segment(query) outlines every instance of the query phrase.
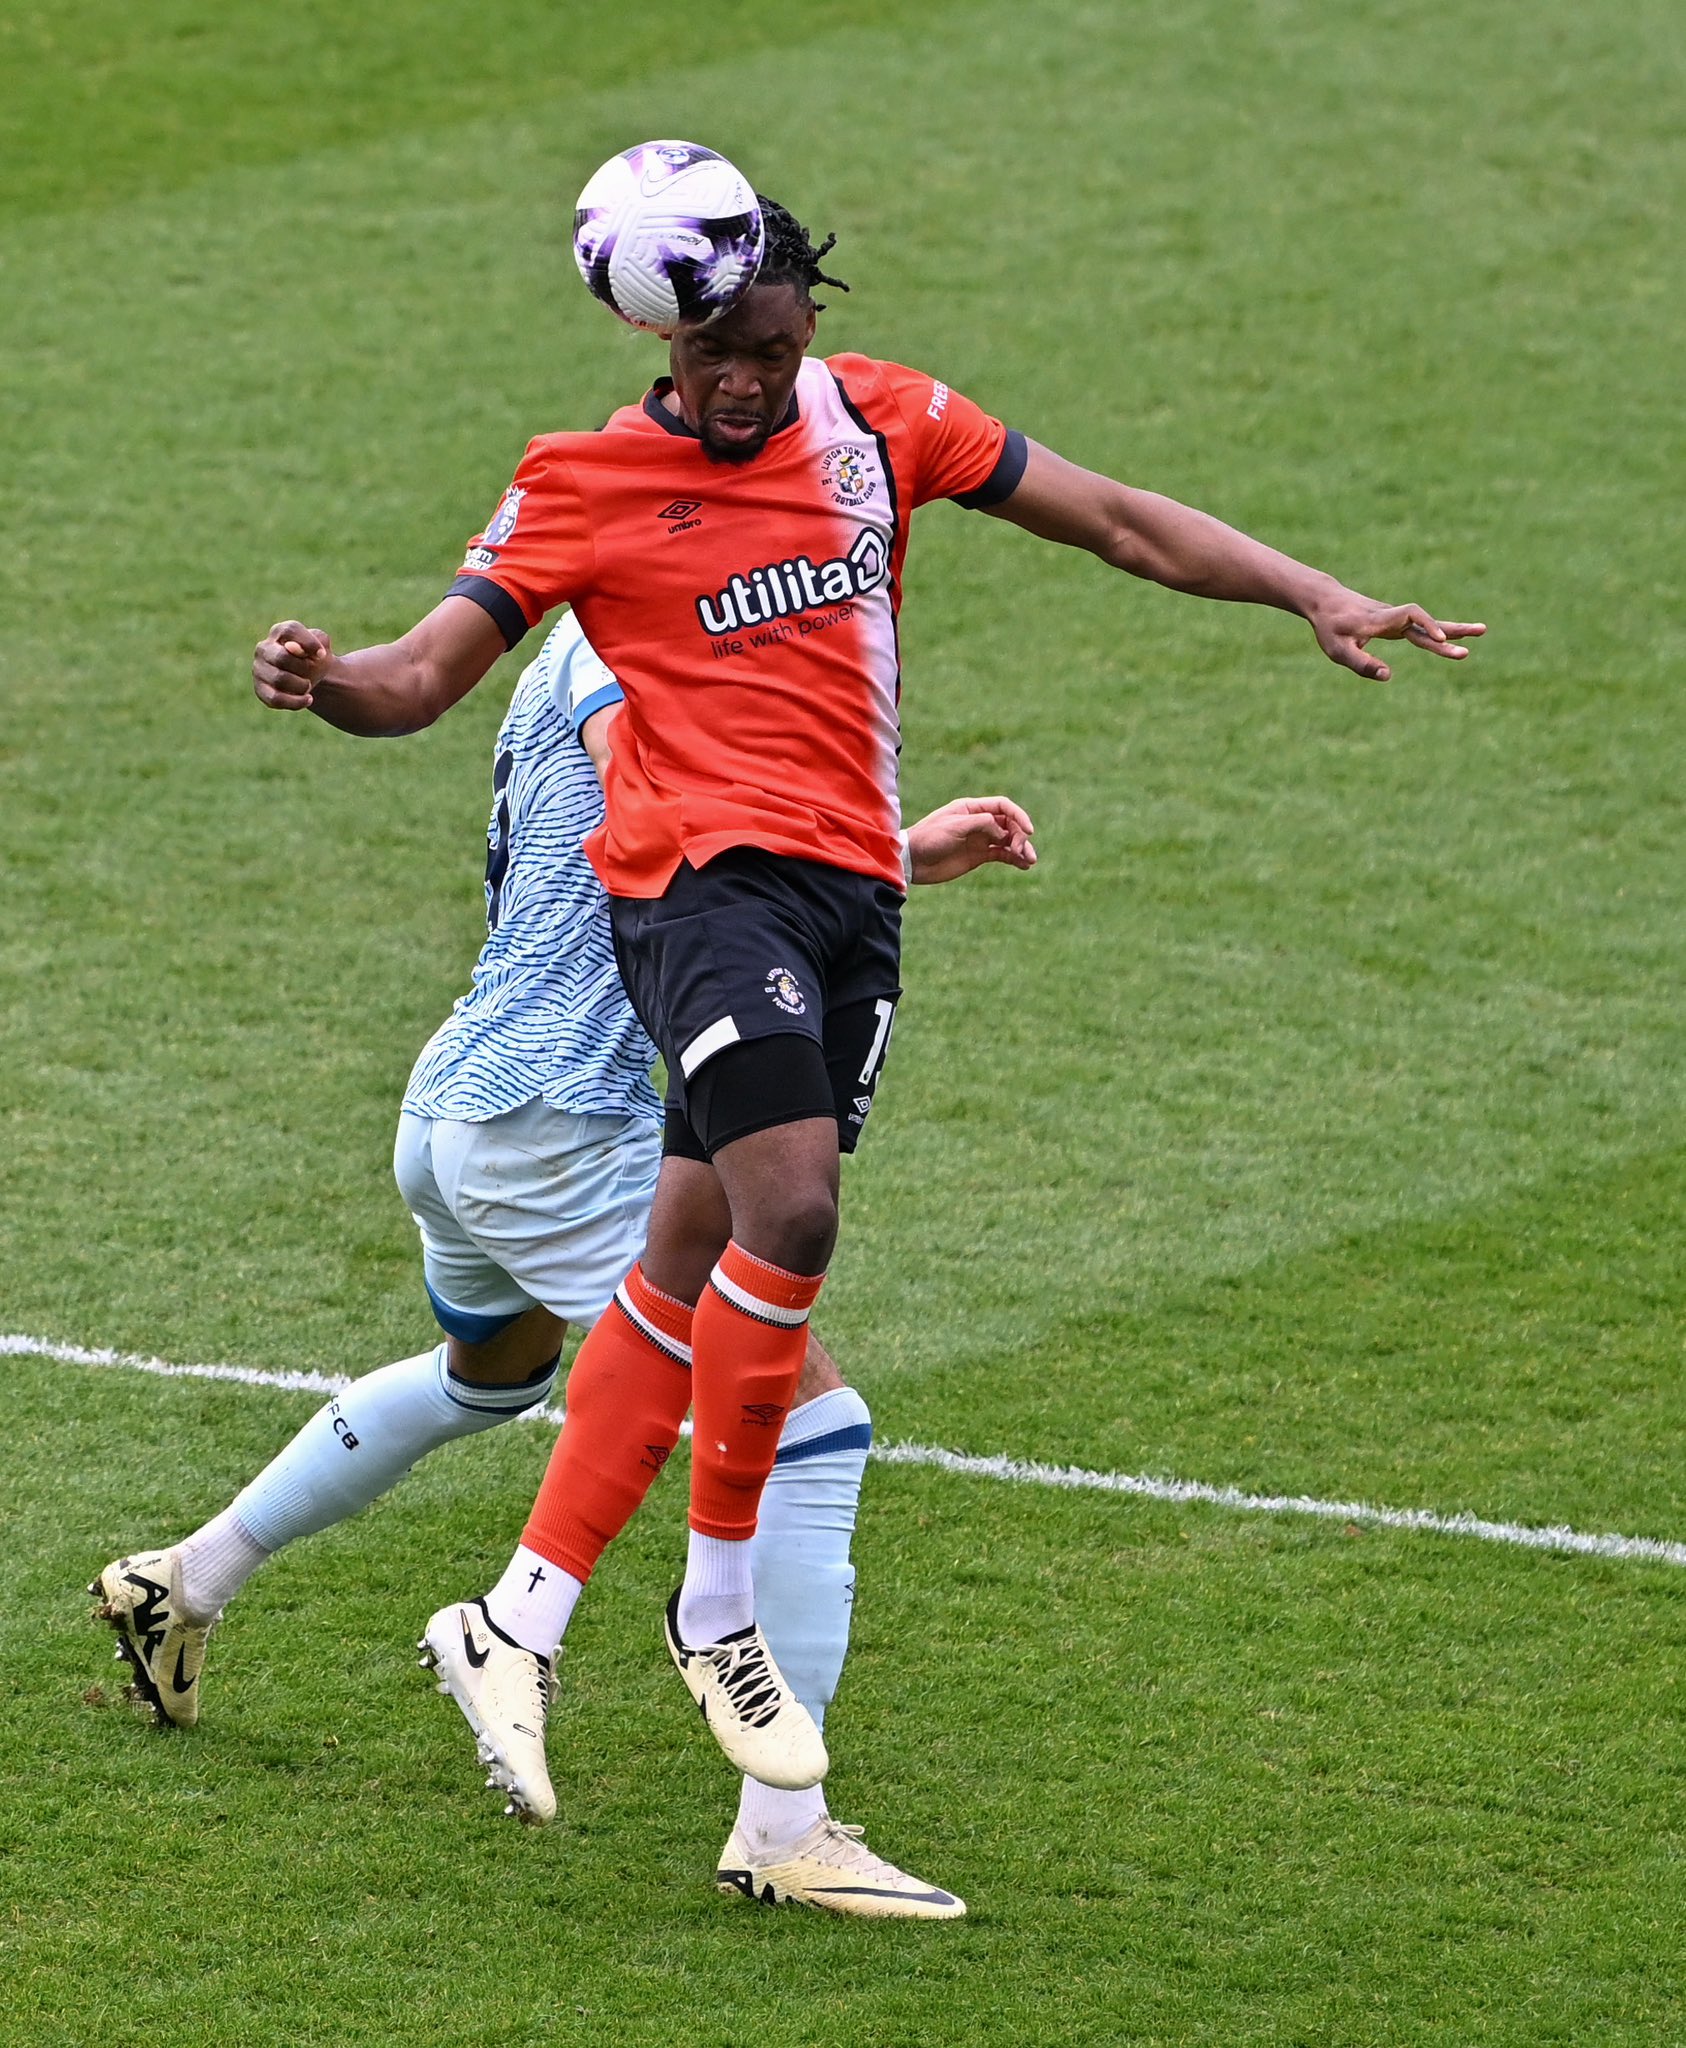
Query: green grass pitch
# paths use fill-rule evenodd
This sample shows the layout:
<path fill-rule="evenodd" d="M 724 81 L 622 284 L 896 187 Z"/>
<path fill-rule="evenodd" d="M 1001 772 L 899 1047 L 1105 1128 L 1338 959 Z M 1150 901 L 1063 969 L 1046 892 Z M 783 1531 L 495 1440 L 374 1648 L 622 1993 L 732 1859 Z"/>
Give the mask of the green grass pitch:
<path fill-rule="evenodd" d="M 187 1360 L 358 1372 L 430 1341 L 411 1234 L 386 1168 L 402 1077 L 474 957 L 489 751 L 513 662 L 430 735 L 378 748 L 257 709 L 245 678 L 253 638 L 290 612 L 353 644 L 400 630 L 433 601 L 532 431 L 597 422 L 660 365 L 580 291 L 566 256 L 565 208 L 604 155 L 645 134 L 698 134 L 839 240 L 825 341 L 924 365 L 1069 456 L 1202 504 L 1374 592 L 1492 623 L 1465 667 L 1404 655 L 1382 689 L 1330 669 L 1296 621 L 1171 598 L 948 507 L 920 515 L 904 613 L 909 804 L 1004 786 L 1037 816 L 1043 866 L 920 895 L 910 916 L 905 1012 L 874 1138 L 854 1167 L 823 1326 L 892 1438 L 1266 1489 L 1681 1539 L 1685 753 L 1682 740 L 1679 7 L 1239 0 L 614 8 L 90 0 L 0 17 L 0 1330 Z M 660 1488 L 581 1610 L 552 1741 L 563 1821 L 546 1834 L 507 1827 L 408 1647 L 433 1604 L 484 1583 L 518 1528 L 547 1440 L 523 1427 L 442 1452 L 384 1504 L 261 1573 L 214 1641 L 201 1730 L 164 1741 L 126 1710 L 79 1586 L 119 1548 L 176 1535 L 225 1499 L 309 1411 L 309 1396 L 0 1359 L 7 1591 L 0 1620 L 0 2042 L 17 2043 L 947 2048 L 947 2044 L 1648 2044 L 1685 2037 L 1681 1570 L 1014 1486 L 880 1465 L 868 1474 L 855 1650 L 833 1722 L 835 1810 L 973 1906 L 962 1927 L 876 1928 L 736 1908 L 709 1889 L 733 1787 L 666 1670 L 656 1623 L 681 1545 L 682 1482 Z"/>

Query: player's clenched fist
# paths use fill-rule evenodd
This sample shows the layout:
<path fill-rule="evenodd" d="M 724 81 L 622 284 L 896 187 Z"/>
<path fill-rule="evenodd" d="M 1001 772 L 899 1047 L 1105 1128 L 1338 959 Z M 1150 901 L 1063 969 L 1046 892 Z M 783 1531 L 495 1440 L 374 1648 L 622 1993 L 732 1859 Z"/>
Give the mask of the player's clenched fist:
<path fill-rule="evenodd" d="M 278 622 L 255 648 L 253 662 L 254 693 L 267 707 L 284 710 L 309 710 L 312 705 L 314 688 L 333 660 L 329 635 L 292 620 Z"/>

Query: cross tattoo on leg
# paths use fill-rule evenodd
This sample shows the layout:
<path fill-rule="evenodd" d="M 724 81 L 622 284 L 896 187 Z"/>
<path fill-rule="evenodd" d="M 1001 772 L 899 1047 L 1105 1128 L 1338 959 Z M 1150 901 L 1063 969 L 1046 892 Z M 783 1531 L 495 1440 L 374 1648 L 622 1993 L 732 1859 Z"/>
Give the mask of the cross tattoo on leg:
<path fill-rule="evenodd" d="M 536 1567 L 531 1574 L 529 1581 L 529 1593 L 533 1592 L 538 1584 L 546 1575 L 542 1567 Z"/>

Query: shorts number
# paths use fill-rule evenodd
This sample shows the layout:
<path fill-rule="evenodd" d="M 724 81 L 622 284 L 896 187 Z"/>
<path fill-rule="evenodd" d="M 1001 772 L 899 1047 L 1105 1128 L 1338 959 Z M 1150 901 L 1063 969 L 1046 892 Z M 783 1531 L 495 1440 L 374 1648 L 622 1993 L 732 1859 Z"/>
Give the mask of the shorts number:
<path fill-rule="evenodd" d="M 859 1076 L 860 1086 L 872 1088 L 887 1051 L 888 1042 L 894 1019 L 895 1003 L 890 999 L 878 999 L 874 1006 L 877 1023 L 870 1050 Z"/>

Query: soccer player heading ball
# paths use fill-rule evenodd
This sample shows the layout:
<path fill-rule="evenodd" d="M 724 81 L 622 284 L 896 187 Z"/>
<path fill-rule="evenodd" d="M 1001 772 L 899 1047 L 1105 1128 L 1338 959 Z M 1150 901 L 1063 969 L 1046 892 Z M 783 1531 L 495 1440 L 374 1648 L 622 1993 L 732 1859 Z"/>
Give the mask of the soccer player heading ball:
<path fill-rule="evenodd" d="M 421 1236 L 423 1275 L 444 1342 L 361 1376 L 317 1412 L 221 1511 L 174 1544 L 136 1548 L 106 1567 L 93 1586 L 143 1701 L 162 1727 L 195 1725 L 210 1632 L 251 1576 L 281 1550 L 360 1511 L 442 1444 L 505 1423 L 551 1395 L 566 1324 L 588 1329 L 605 1311 L 643 1244 L 660 1162 L 661 1107 L 649 1080 L 656 1052 L 634 1018 L 615 967 L 607 899 L 582 847 L 605 816 L 598 776 L 624 693 L 565 613 L 517 684 L 498 734 L 486 850 L 487 936 L 468 991 L 424 1049 L 406 1087 L 393 1168 Z M 845 1664 L 855 1582 L 850 1545 L 872 1431 L 869 1407 L 811 1336 L 809 1357 L 781 1432 L 751 1551 L 758 1622 L 796 1694 L 821 1726 Z M 745 1778 L 715 1883 L 732 1894 L 870 1917 L 959 1918 L 965 1901 L 892 1865 L 830 1814 L 821 1787 L 790 1791 Z M 445 1606 L 427 1625 L 425 1657 L 468 1720 L 508 1813 L 539 1824 L 556 1815 L 545 1742 L 556 1660 L 521 1648 L 497 1597 Z M 909 828 L 908 861 L 914 883 L 948 882 L 989 861 L 1031 869 L 1030 820 L 1008 798 L 959 798 Z M 357 732 L 356 700 L 341 697 L 331 715 Z"/>
<path fill-rule="evenodd" d="M 1173 589 L 1299 613 L 1329 658 L 1367 678 L 1390 674 L 1367 643 L 1394 638 L 1456 660 L 1482 626 L 1444 623 L 1417 605 L 1383 605 L 1185 505 L 1085 470 L 1004 425 L 936 377 L 855 354 L 813 357 L 821 249 L 784 207 L 759 200 L 766 247 L 754 280 L 726 313 L 673 325 L 667 375 L 598 432 L 545 433 L 534 440 L 443 601 L 398 642 L 337 656 L 323 631 L 284 621 L 255 650 L 254 687 L 265 704 L 406 731 L 460 698 L 555 605 L 567 599 L 625 691 L 606 776 L 607 820 L 587 849 L 610 896 L 616 955 L 628 991 L 670 1074 L 663 1161 L 645 1251 L 579 1352 L 568 1389 L 568 1419 L 496 1604 L 508 1634 L 541 1657 L 552 1653 L 597 1559 L 636 1508 L 694 1407 L 689 1558 L 665 1619 L 669 1650 L 722 1746 L 740 1769 L 769 1786 L 812 1786 L 828 1764 L 819 1732 L 776 1668 L 755 1624 L 748 1544 L 837 1233 L 840 1154 L 853 1151 L 874 1102 L 898 1001 L 902 868 L 897 781 L 901 572 L 913 510 L 944 497 Z"/>

